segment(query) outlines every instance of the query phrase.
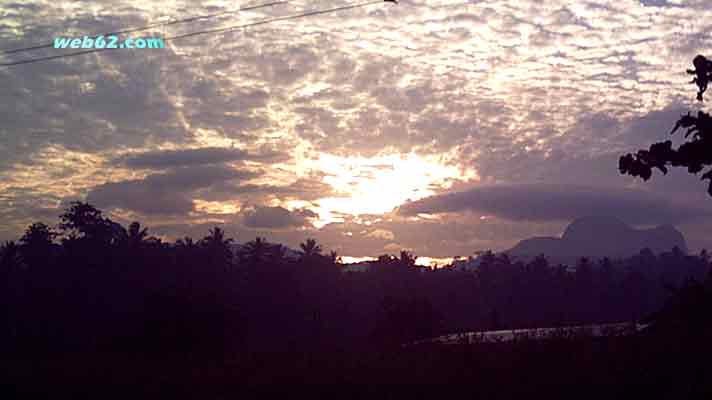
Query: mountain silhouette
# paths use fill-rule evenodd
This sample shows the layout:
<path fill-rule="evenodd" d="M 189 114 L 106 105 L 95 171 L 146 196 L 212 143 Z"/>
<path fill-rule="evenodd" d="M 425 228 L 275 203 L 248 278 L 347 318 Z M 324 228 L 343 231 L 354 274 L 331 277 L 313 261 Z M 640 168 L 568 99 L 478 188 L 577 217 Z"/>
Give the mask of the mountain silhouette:
<path fill-rule="evenodd" d="M 649 229 L 635 229 L 615 217 L 593 216 L 576 219 L 568 226 L 560 238 L 556 237 L 535 237 L 523 240 L 505 253 L 520 259 L 530 259 L 544 253 L 552 263 L 575 265 L 576 261 L 582 257 L 597 259 L 608 257 L 612 259 L 628 257 L 636 254 L 646 248 L 657 254 L 670 250 L 676 246 L 684 253 L 688 253 L 684 236 L 671 225 L 663 225 Z"/>

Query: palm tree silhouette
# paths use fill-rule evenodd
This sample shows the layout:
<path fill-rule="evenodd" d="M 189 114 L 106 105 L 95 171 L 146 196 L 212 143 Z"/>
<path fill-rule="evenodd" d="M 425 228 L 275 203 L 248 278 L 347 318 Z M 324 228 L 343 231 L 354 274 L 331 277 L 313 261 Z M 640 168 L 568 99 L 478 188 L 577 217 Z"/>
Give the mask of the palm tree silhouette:
<path fill-rule="evenodd" d="M 202 239 L 202 244 L 207 247 L 213 248 L 217 248 L 225 246 L 229 246 L 234 240 L 231 238 L 225 238 L 225 231 L 218 227 L 209 230 L 209 235 Z"/>
<path fill-rule="evenodd" d="M 190 236 L 185 236 L 185 237 L 177 240 L 175 245 L 179 248 L 189 250 L 193 249 L 197 247 L 197 245 Z"/>
<path fill-rule="evenodd" d="M 231 263 L 233 254 L 231 248 L 233 240 L 232 238 L 226 238 L 224 230 L 218 227 L 209 230 L 209 234 L 200 241 L 200 246 L 206 250 L 208 259 L 213 266 L 229 266 Z"/>
<path fill-rule="evenodd" d="M 266 239 L 258 236 L 254 240 L 249 242 L 245 244 L 242 255 L 249 264 L 256 264 L 263 261 L 269 252 L 269 245 Z"/>
<path fill-rule="evenodd" d="M 285 258 L 287 253 L 287 248 L 281 244 L 277 244 L 270 247 L 268 252 L 269 256 L 271 262 L 276 263 L 282 262 Z"/>
<path fill-rule="evenodd" d="M 141 246 L 145 241 L 148 237 L 148 228 L 142 228 L 139 222 L 134 221 L 130 224 L 129 229 L 125 232 L 123 237 L 121 238 L 123 242 L 132 248 L 137 248 Z"/>
<path fill-rule="evenodd" d="M 336 251 L 332 250 L 329 254 L 329 260 L 330 260 L 332 264 L 340 264 L 342 263 L 342 259 L 341 258 Z"/>
<path fill-rule="evenodd" d="M 188 266 L 189 265 L 193 265 L 197 260 L 198 251 L 200 248 L 198 245 L 191 237 L 185 236 L 186 237 L 177 240 L 174 245 L 177 251 L 175 255 L 177 257 L 176 260 L 182 265 Z"/>
<path fill-rule="evenodd" d="M 300 244 L 301 251 L 299 252 L 302 254 L 302 258 L 310 259 L 315 257 L 320 256 L 323 250 L 321 246 L 317 244 L 316 240 L 312 238 L 308 238 L 306 241 Z"/>

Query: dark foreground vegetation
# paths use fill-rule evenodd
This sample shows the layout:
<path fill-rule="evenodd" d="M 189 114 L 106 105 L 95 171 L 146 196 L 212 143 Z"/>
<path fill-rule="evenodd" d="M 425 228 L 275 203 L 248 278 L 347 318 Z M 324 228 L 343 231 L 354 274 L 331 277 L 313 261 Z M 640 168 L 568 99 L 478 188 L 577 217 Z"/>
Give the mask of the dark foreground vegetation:
<path fill-rule="evenodd" d="M 209 356 L 205 354 L 171 354 L 155 355 L 99 352 L 62 354 L 3 362 L 0 373 L 24 392 L 54 393 L 70 391 L 76 393 L 103 393 L 127 387 L 140 389 L 131 396 L 138 398 L 170 393 L 174 398 L 225 398 L 229 395 L 247 395 L 276 390 L 298 395 L 293 386 L 303 384 L 370 385 L 352 389 L 335 389 L 334 395 L 339 398 L 394 397 L 391 384 L 445 384 L 438 394 L 474 394 L 489 398 L 543 398 L 596 398 L 601 395 L 623 398 L 679 399 L 710 398 L 712 394 L 709 332 L 703 331 L 672 332 L 668 335 L 644 335 L 640 337 L 572 338 L 556 338 L 546 341 L 526 341 L 504 344 L 467 344 L 447 346 L 428 345 L 409 348 L 322 351 L 241 351 Z M 432 393 L 422 392 L 408 397 L 432 397 Z"/>
<path fill-rule="evenodd" d="M 676 249 L 657 256 L 646 250 L 629 259 L 591 263 L 583 258 L 575 268 L 549 265 L 544 256 L 527 263 L 488 253 L 476 271 L 433 270 L 415 266 L 413 255 L 382 256 L 369 273 L 344 273 L 335 254 L 323 255 L 320 246 L 311 239 L 302 244 L 299 258 L 288 258 L 286 249 L 259 238 L 245 244 L 235 255 L 232 241 L 217 227 L 201 240 L 186 238 L 170 244 L 152 237 L 137 222 L 124 229 L 89 204 L 76 202 L 66 209 L 56 230 L 40 223 L 31 225 L 19 241 L 3 244 L 0 254 L 0 376 L 9 383 L 40 391 L 52 385 L 83 389 L 114 384 L 140 384 L 142 388 L 184 387 L 183 395 L 216 394 L 242 383 L 467 383 L 476 391 L 515 395 L 518 391 L 596 385 L 623 393 L 649 392 L 679 398 L 709 390 L 710 321 L 709 256 L 688 256 Z M 401 347 L 403 343 L 457 331 L 557 326 L 642 319 L 654 322 L 650 329 L 636 337 L 561 337 L 542 342 L 525 340 L 515 343 Z"/>

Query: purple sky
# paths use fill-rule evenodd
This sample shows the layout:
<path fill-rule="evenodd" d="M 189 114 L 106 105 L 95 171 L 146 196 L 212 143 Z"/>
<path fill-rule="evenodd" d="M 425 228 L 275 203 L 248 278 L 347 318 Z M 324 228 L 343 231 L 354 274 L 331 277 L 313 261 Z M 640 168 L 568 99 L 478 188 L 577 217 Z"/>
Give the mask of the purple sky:
<path fill-rule="evenodd" d="M 166 49 L 113 51 L 0 69 L 0 240 L 16 238 L 29 223 L 39 220 L 54 224 L 61 210 L 70 200 L 87 200 L 123 224 L 138 220 L 162 237 L 201 236 L 218 223 L 241 243 L 259 235 L 294 246 L 310 235 L 345 256 L 372 256 L 405 248 L 429 257 L 465 256 L 486 248 L 502 250 L 531 235 L 558 235 L 572 218 L 592 214 L 611 214 L 639 227 L 671 222 L 685 234 L 690 249 L 712 248 L 712 200 L 705 193 L 705 184 L 682 170 L 644 182 L 618 174 L 617 157 L 665 138 L 681 112 L 700 108 L 685 71 L 697 53 L 712 55 L 712 4 L 708 0 L 586 1 L 422 1 L 404 0 L 335 13 L 267 24 L 245 30 L 166 43 Z M 77 36 L 138 26 L 165 18 L 180 18 L 235 9 L 233 1 L 0 1 L 0 48 L 7 49 L 47 42 L 55 36 Z M 143 36 L 166 36 L 245 23 L 348 4 L 343 1 L 295 1 L 288 4 L 137 34 Z M 47 49 L 33 53 L 0 57 L 0 62 L 70 51 Z"/>

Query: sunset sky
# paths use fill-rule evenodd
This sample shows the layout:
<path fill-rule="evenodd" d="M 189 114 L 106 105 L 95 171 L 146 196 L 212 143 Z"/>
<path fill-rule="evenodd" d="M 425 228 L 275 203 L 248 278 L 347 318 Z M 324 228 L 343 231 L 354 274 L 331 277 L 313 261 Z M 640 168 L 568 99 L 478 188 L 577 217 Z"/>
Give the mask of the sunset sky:
<path fill-rule="evenodd" d="M 294 247 L 309 236 L 346 257 L 374 256 L 409 249 L 417 255 L 438 258 L 465 255 L 484 249 L 503 250 L 532 235 L 558 235 L 573 218 L 596 214 L 614 215 L 638 227 L 672 223 L 685 234 L 691 251 L 712 247 L 712 199 L 706 193 L 706 183 L 682 169 L 646 182 L 618 174 L 618 157 L 664 139 L 682 113 L 706 108 L 695 101 L 696 88 L 685 73 L 696 53 L 712 55 L 712 3 L 708 0 L 587 1 L 535 0 L 447 0 L 427 1 L 401 0 L 400 4 L 381 3 L 355 9 L 271 23 L 231 32 L 167 41 L 165 49 L 115 50 L 0 69 L 0 240 L 16 239 L 31 221 L 55 224 L 62 208 L 75 199 L 90 202 L 118 222 L 142 221 L 152 234 L 170 240 L 187 235 L 199 238 L 219 224 L 240 243 L 259 235 Z M 199 1 L 0 1 L 0 50 L 47 43 L 57 36 L 83 36 L 270 2 Z M 164 37 L 359 3 L 355 1 L 301 1 L 133 34 Z M 0 62 L 67 53 L 77 50 L 47 50 L 0 56 Z"/>

